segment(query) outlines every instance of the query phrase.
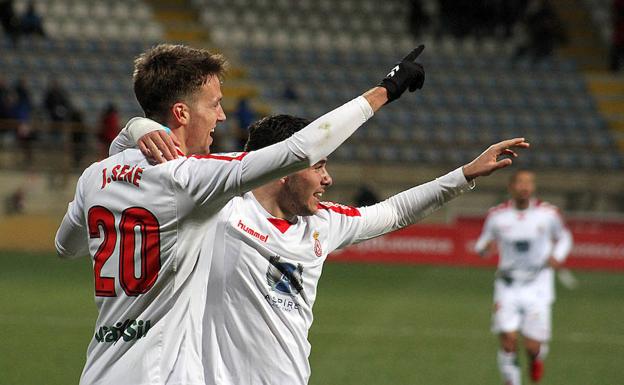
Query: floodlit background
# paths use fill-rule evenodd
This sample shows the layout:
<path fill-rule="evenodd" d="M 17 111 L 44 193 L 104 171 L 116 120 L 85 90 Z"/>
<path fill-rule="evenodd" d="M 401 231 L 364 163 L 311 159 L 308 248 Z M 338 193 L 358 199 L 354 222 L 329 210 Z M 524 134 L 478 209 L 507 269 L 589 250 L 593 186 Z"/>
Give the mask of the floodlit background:
<path fill-rule="evenodd" d="M 132 58 L 158 42 L 180 42 L 221 52 L 233 63 L 223 88 L 227 121 L 217 127 L 214 152 L 241 150 L 248 124 L 267 114 L 287 113 L 314 119 L 377 84 L 395 62 L 420 43 L 427 45 L 421 57 L 426 70 L 425 87 L 383 109 L 330 157 L 329 168 L 335 184 L 326 198 L 350 205 L 383 198 L 462 166 L 491 144 L 508 137 L 525 136 L 532 146 L 515 165 L 537 171 L 539 197 L 561 207 L 577 240 L 569 263 L 580 284 L 574 291 L 560 288 L 554 316 L 554 338 L 543 384 L 624 384 L 623 278 L 618 272 L 624 268 L 624 78 L 619 71 L 624 59 L 624 5 L 612 0 L 385 0 L 107 0 L 0 0 L 0 309 L 0 384 L 76 384 L 96 317 L 89 260 L 67 262 L 54 259 L 53 238 L 82 169 L 106 155 L 108 144 L 129 118 L 142 114 L 132 92 Z M 468 251 L 487 209 L 506 199 L 507 170 L 495 176 L 479 180 L 477 187 L 402 235 L 410 242 L 410 249 L 378 250 L 373 246 L 335 256 L 346 263 L 330 263 L 324 271 L 312 330 L 312 384 L 499 384 L 495 361 L 496 339 L 488 333 L 493 261 L 480 261 Z"/>

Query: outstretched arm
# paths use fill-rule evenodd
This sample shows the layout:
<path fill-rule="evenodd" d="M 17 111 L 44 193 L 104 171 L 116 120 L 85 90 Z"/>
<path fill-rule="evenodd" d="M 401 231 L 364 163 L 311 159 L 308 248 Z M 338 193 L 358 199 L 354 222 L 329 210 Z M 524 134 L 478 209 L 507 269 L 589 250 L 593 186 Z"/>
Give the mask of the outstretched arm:
<path fill-rule="evenodd" d="M 425 217 L 465 191 L 474 187 L 474 179 L 480 176 L 488 175 L 497 170 L 512 165 L 511 159 L 497 159 L 502 155 L 518 156 L 513 149 L 520 148 L 528 148 L 529 144 L 522 137 L 497 143 L 491 146 L 471 162 L 463 167 L 435 180 L 400 193 L 378 204 L 361 209 L 364 225 L 356 242 L 378 236 L 412 224 Z"/>

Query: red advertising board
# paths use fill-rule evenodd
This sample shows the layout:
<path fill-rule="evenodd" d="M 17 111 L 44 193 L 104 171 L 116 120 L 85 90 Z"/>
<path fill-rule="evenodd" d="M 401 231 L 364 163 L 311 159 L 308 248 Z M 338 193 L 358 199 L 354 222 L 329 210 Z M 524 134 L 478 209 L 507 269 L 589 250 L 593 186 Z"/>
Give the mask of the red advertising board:
<path fill-rule="evenodd" d="M 452 265 L 496 265 L 497 258 L 483 259 L 473 252 L 474 244 L 480 233 L 484 218 L 472 217 L 460 217 L 451 225 L 427 225 L 417 224 L 390 234 L 367 241 L 333 253 L 331 259 L 336 261 L 445 264 Z M 624 222 L 588 220 L 567 220 L 568 225 L 573 235 L 574 247 L 565 265 L 572 268 L 616 270 L 624 271 Z"/>

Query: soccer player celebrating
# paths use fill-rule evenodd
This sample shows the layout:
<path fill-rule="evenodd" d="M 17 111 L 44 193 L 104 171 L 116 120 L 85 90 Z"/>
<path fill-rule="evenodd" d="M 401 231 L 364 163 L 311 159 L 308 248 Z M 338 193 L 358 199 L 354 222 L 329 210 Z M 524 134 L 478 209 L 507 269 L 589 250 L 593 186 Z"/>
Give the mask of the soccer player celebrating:
<path fill-rule="evenodd" d="M 214 250 L 204 245 L 222 245 L 223 232 L 215 214 L 231 199 L 271 180 L 305 168 L 325 158 L 383 105 L 398 98 L 407 89 L 413 91 L 424 84 L 424 69 L 414 61 L 423 48 L 414 50 L 375 87 L 355 99 L 317 119 L 295 135 L 262 150 L 238 154 L 206 156 L 191 154 L 208 153 L 215 126 L 226 118 L 221 105 L 220 79 L 224 71 L 224 59 L 205 50 L 168 44 L 156 46 L 135 61 L 134 84 L 135 95 L 147 117 L 169 127 L 180 141 L 175 154 L 153 154 L 157 157 L 179 158 L 162 165 L 151 165 L 140 151 L 129 149 L 92 165 L 84 171 L 77 184 L 76 193 L 56 235 L 55 243 L 59 256 L 70 257 L 90 254 L 93 260 L 96 304 L 99 312 L 94 334 L 88 349 L 86 362 L 80 384 L 166 384 L 205 385 L 202 361 L 202 341 L 208 281 Z M 138 127 L 157 123 L 141 117 L 130 122 Z"/>
<path fill-rule="evenodd" d="M 511 159 L 496 159 L 503 154 L 516 155 L 513 149 L 529 147 L 522 137 L 493 145 L 472 162 L 442 177 L 398 194 L 376 205 L 358 208 L 322 201 L 322 196 L 333 182 L 326 168 L 327 160 L 323 158 L 310 167 L 259 187 L 231 201 L 222 209 L 218 221 L 224 226 L 220 243 L 206 244 L 207 248 L 216 249 L 207 294 L 208 301 L 204 339 L 204 357 L 207 384 L 282 384 L 306 385 L 310 376 L 308 331 L 313 319 L 312 309 L 323 264 L 329 253 L 340 248 L 394 231 L 414 223 L 469 188 L 475 178 L 510 165 Z M 297 132 L 308 124 L 307 120 L 285 115 L 278 115 L 261 119 L 250 127 L 246 151 L 252 151 L 267 148 Z"/>
<path fill-rule="evenodd" d="M 500 254 L 494 289 L 494 309 L 492 330 L 500 336 L 500 349 L 498 353 L 498 365 L 505 385 L 521 385 L 521 374 L 517 358 L 518 344 L 518 335 L 522 334 L 530 365 L 530 376 L 533 382 L 538 382 L 543 374 L 543 363 L 548 351 L 548 345 L 551 335 L 551 308 L 555 298 L 553 270 L 560 267 L 571 250 L 572 238 L 555 206 L 538 200 L 533 197 L 535 190 L 535 176 L 533 172 L 525 170 L 518 170 L 512 175 L 509 185 L 511 200 L 491 209 L 485 222 L 483 230 L 475 246 L 476 251 L 484 256 L 493 252 L 496 243 Z"/>

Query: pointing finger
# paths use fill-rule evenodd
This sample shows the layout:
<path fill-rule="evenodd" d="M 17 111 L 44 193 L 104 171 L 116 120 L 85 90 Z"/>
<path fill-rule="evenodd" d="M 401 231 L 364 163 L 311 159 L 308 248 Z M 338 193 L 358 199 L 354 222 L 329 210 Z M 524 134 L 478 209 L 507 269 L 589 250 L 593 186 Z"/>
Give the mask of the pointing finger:
<path fill-rule="evenodd" d="M 425 46 L 421 44 L 421 45 L 416 48 L 409 53 L 403 60 L 404 61 L 411 61 L 413 62 L 423 51 L 425 47 Z"/>

